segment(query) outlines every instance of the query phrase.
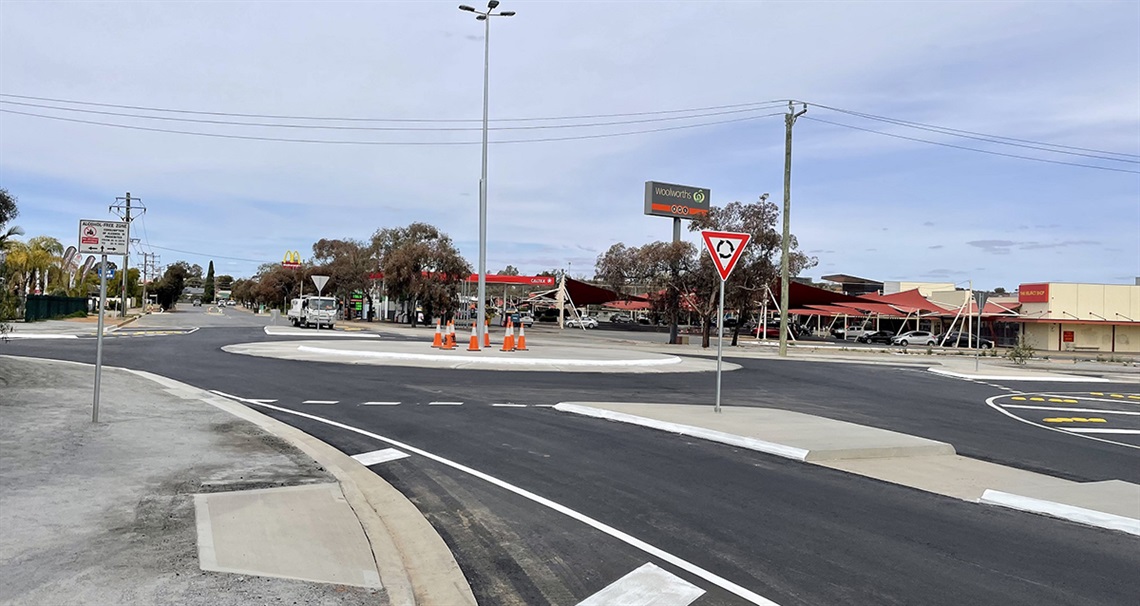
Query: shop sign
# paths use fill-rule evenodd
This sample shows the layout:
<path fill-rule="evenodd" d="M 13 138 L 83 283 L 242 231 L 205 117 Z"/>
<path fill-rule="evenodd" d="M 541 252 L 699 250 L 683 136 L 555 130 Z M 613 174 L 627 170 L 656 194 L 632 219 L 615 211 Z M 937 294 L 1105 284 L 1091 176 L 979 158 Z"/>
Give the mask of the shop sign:
<path fill-rule="evenodd" d="M 1035 284 L 1021 284 L 1019 288 L 1018 301 L 1021 303 L 1045 303 L 1049 302 L 1049 283 L 1037 283 Z"/>

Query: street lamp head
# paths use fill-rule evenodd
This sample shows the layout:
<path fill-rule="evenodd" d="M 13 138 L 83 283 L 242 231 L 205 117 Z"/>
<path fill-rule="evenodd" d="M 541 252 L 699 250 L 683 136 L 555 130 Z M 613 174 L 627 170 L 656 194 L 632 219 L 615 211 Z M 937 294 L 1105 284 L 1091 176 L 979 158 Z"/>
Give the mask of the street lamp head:
<path fill-rule="evenodd" d="M 499 14 L 499 16 L 501 16 L 508 17 L 513 16 L 517 13 L 514 11 L 504 11 Z"/>
<path fill-rule="evenodd" d="M 475 12 L 475 10 L 473 7 L 466 5 L 461 5 L 457 8 L 464 11 Z"/>
<path fill-rule="evenodd" d="M 760 197 L 760 201 L 762 202 L 767 200 L 769 196 L 769 193 L 765 192 L 767 193 L 763 193 Z"/>
<path fill-rule="evenodd" d="M 478 14 L 480 15 L 477 15 L 476 19 L 480 21 L 483 21 L 487 19 L 487 16 L 482 14 Z"/>
<path fill-rule="evenodd" d="M 500 3 L 499 0 L 489 0 L 488 4 L 488 8 L 491 10 L 495 9 Z"/>

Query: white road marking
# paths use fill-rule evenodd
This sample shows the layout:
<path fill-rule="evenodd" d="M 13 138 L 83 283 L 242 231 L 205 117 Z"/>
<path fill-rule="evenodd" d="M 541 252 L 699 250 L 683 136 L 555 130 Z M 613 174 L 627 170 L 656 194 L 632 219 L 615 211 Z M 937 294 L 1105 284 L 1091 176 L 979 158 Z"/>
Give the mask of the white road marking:
<path fill-rule="evenodd" d="M 434 402 L 429 402 L 428 405 L 431 406 L 459 406 L 463 405 L 463 402 L 441 401 Z"/>
<path fill-rule="evenodd" d="M 521 408 L 529 406 L 525 404 L 505 403 L 494 403 L 490 406 L 495 407 L 506 407 Z"/>
<path fill-rule="evenodd" d="M 337 404 L 339 401 L 325 400 L 307 400 L 302 402 L 302 404 L 321 405 L 330 405 Z"/>
<path fill-rule="evenodd" d="M 1106 410 L 1098 409 L 1063 407 L 1028 405 L 1006 404 L 1002 407 L 1008 408 L 1027 409 L 1072 412 L 1111 414 L 1140 416 L 1140 412 L 1132 411 Z"/>
<path fill-rule="evenodd" d="M 650 563 L 646 563 L 578 604 L 578 606 L 609 606 L 613 605 L 632 606 L 687 606 L 704 594 L 704 590 Z"/>
<path fill-rule="evenodd" d="M 1043 425 L 1024 419 L 1004 409 L 1002 406 L 995 403 L 996 399 L 1007 397 L 1003 395 L 993 396 L 985 400 L 986 404 L 995 410 L 1017 421 L 1048 430 L 1102 442 L 1139 450 L 1140 450 L 1140 445 L 1136 445 L 1114 441 L 1083 434 L 1068 432 L 1061 428 Z"/>
<path fill-rule="evenodd" d="M 251 402 L 260 403 L 274 403 L 278 401 L 275 399 L 252 399 Z"/>
<path fill-rule="evenodd" d="M 536 404 L 532 407 L 537 407 L 552 408 L 556 405 L 552 404 Z"/>
<path fill-rule="evenodd" d="M 366 466 L 376 465 L 377 464 L 409 457 L 410 455 L 393 448 L 389 448 L 379 450 L 361 453 L 351 457 Z"/>
<path fill-rule="evenodd" d="M 374 401 L 370 401 L 368 402 L 363 402 L 362 405 L 367 406 L 396 406 L 401 404 L 401 402 L 396 402 Z"/>
<path fill-rule="evenodd" d="M 485 481 L 587 525 L 669 564 L 677 567 L 758 606 L 780 606 L 774 602 L 720 576 L 604 523 L 560 504 L 485 473 L 404 443 L 358 428 L 310 414 L 266 404 L 257 404 L 249 400 L 220 392 L 214 392 L 239 402 L 252 403 L 265 408 L 301 417 L 369 437 L 442 464 Z"/>
<path fill-rule="evenodd" d="M 1103 428 L 1066 427 L 1062 427 L 1061 429 L 1070 433 L 1087 434 L 1110 434 L 1133 435 L 1140 435 L 1140 429 L 1125 429 Z"/>

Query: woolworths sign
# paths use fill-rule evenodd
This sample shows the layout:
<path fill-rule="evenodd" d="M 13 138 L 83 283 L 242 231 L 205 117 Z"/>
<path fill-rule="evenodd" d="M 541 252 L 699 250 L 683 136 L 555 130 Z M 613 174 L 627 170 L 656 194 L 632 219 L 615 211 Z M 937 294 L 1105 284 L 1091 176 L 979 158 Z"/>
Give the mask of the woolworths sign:
<path fill-rule="evenodd" d="M 684 219 L 707 215 L 710 207 L 710 189 L 650 181 L 645 183 L 645 191 L 644 212 L 648 215 L 675 217 Z"/>

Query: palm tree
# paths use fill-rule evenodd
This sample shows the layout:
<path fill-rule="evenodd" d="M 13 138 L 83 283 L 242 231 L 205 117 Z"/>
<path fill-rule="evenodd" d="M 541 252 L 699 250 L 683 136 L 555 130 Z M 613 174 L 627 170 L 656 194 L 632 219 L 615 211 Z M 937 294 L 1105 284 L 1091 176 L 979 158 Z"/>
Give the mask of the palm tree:
<path fill-rule="evenodd" d="M 64 251 L 64 247 L 57 239 L 47 236 L 38 236 L 28 240 L 29 252 L 29 263 L 31 268 L 35 273 L 36 280 L 32 287 L 37 287 L 45 295 L 53 273 L 59 273 L 59 259 Z"/>

